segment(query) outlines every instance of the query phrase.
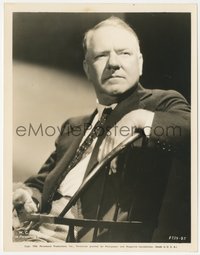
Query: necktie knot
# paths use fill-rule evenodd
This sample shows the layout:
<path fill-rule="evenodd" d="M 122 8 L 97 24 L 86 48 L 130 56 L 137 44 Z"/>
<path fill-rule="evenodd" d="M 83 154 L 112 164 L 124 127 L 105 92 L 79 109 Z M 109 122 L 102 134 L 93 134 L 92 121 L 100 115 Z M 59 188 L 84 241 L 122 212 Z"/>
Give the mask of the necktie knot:
<path fill-rule="evenodd" d="M 100 123 L 100 127 L 101 125 L 102 127 L 105 122 L 109 114 L 111 113 L 112 109 L 113 108 L 104 108 L 103 112 L 102 113 L 101 117 L 98 122 L 97 122 L 95 126 L 99 126 Z"/>
<path fill-rule="evenodd" d="M 105 107 L 102 113 L 102 116 L 106 116 L 110 114 L 112 110 L 112 108 L 111 107 L 107 107 L 106 109 Z"/>

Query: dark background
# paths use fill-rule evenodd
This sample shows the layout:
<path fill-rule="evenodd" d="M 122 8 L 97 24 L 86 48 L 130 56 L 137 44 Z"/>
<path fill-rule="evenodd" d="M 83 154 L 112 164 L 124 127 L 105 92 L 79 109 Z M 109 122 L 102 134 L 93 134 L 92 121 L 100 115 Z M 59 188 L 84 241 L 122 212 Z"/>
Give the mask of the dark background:
<path fill-rule="evenodd" d="M 181 92 L 190 102 L 191 74 L 190 70 L 191 64 L 191 59 L 190 43 L 191 45 L 190 17 L 190 13 L 114 13 L 114 15 L 122 18 L 134 28 L 139 37 L 141 49 L 144 59 L 144 66 L 143 75 L 141 79 L 142 84 L 148 88 L 154 88 L 175 89 Z M 13 18 L 13 56 L 15 60 L 20 60 L 50 66 L 75 73 L 83 75 L 82 65 L 83 53 L 81 45 L 84 32 L 100 21 L 112 15 L 112 13 L 18 13 L 14 13 Z"/>

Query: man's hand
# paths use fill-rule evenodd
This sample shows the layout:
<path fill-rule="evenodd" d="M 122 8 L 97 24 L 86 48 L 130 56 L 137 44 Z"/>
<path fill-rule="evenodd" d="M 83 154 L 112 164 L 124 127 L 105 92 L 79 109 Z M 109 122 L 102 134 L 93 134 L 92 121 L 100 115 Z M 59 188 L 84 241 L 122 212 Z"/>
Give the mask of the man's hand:
<path fill-rule="evenodd" d="M 13 194 L 13 203 L 14 207 L 17 207 L 19 205 L 23 205 L 26 212 L 30 213 L 32 212 L 36 212 L 37 210 L 37 206 L 33 200 L 31 196 L 31 193 L 29 191 L 22 189 L 24 188 L 20 188 L 16 190 Z"/>
<path fill-rule="evenodd" d="M 131 112 L 127 114 L 109 131 L 108 132 L 99 149 L 98 160 L 99 162 L 110 152 L 118 145 L 128 137 L 134 134 L 135 133 L 135 129 L 144 129 L 145 134 L 149 136 L 149 134 L 146 134 L 145 130 L 147 130 L 147 125 L 149 131 L 153 120 L 154 114 L 153 112 L 142 109 L 138 109 Z M 114 159 L 111 163 L 111 168 L 113 172 L 116 172 L 116 159 Z"/>
<path fill-rule="evenodd" d="M 28 213 L 35 212 L 39 211 L 38 210 L 36 203 L 34 202 L 32 198 L 32 194 L 31 189 L 30 190 L 27 186 L 24 190 L 23 186 L 22 188 L 17 188 L 13 193 L 13 208 L 14 206 L 13 213 L 13 227 L 15 228 L 20 227 L 20 221 L 17 214 L 17 210 L 15 210 L 19 207 L 23 207 L 24 211 Z"/>

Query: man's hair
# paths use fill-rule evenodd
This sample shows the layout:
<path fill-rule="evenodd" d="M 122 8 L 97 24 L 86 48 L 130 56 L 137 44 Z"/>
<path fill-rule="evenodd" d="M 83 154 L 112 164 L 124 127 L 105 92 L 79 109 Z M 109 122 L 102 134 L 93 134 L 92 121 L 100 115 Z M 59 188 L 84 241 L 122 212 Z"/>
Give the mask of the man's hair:
<path fill-rule="evenodd" d="M 138 44 L 138 51 L 140 52 L 139 40 L 137 34 L 135 32 L 126 22 L 119 18 L 114 16 L 112 16 L 102 21 L 96 25 L 92 28 L 87 31 L 84 35 L 83 42 L 83 48 L 85 56 L 86 56 L 88 49 L 88 45 L 91 38 L 94 32 L 101 27 L 108 26 L 112 26 L 116 27 L 117 26 L 123 28 L 128 31 L 132 34 L 133 34 Z"/>

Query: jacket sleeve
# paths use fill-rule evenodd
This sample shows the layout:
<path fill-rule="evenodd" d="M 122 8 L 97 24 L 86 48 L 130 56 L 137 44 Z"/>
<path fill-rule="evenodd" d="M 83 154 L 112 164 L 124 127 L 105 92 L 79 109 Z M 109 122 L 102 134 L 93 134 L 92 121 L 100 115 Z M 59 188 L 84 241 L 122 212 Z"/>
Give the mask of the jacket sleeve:
<path fill-rule="evenodd" d="M 175 91 L 171 90 L 164 93 L 158 102 L 157 107 L 156 105 L 155 113 L 151 129 L 151 133 L 148 144 L 150 146 L 155 146 L 158 148 L 168 152 L 175 152 L 186 151 L 190 146 L 190 107 L 188 103 L 184 97 L 179 93 Z"/>
<path fill-rule="evenodd" d="M 46 178 L 48 175 L 54 168 L 56 164 L 57 160 L 57 149 L 58 141 L 62 135 L 64 130 L 68 124 L 69 121 L 68 120 L 62 125 L 60 134 L 56 140 L 55 143 L 55 149 L 53 153 L 51 153 L 51 154 L 45 162 L 37 174 L 28 178 L 24 183 L 27 187 L 31 188 L 32 192 L 32 197 L 37 200 L 40 205 L 41 203 L 41 199 L 43 188 L 44 183 Z"/>

